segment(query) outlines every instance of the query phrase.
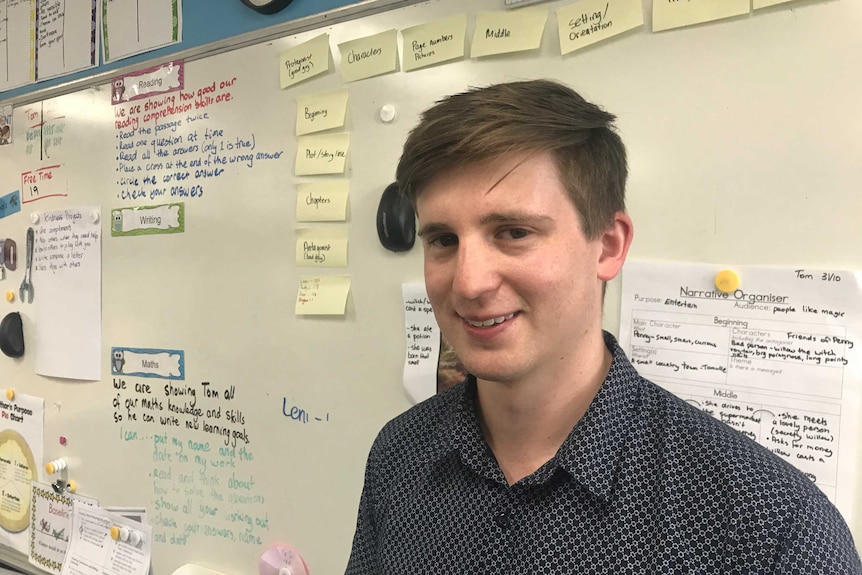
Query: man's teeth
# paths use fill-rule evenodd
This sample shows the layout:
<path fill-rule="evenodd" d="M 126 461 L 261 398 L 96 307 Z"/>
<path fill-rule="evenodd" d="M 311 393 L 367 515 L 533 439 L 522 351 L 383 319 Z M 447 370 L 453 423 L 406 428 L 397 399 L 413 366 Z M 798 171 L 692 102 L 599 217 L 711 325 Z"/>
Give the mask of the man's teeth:
<path fill-rule="evenodd" d="M 512 318 L 515 314 L 514 313 L 504 316 L 493 318 L 479 322 L 470 320 L 467 320 L 469 324 L 475 327 L 489 327 L 503 322 Z"/>

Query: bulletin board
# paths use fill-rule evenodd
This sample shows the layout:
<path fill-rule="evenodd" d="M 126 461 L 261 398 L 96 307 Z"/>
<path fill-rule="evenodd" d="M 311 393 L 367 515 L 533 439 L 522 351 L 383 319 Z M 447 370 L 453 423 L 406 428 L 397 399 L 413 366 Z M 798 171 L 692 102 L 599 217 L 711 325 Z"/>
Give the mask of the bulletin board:
<path fill-rule="evenodd" d="M 0 382 L 45 400 L 44 459 L 64 458 L 80 492 L 111 506 L 146 507 L 154 536 L 153 574 L 166 575 L 188 562 L 233 574 L 256 572 L 259 557 L 269 546 L 287 541 L 302 552 L 313 573 L 341 573 L 349 555 L 367 453 L 379 428 L 411 405 L 401 383 L 406 351 L 402 284 L 422 281 L 421 246 L 403 254 L 386 251 L 378 240 L 375 221 L 380 195 L 393 179 L 401 145 L 423 109 L 445 95 L 500 81 L 546 77 L 562 80 L 615 115 L 630 158 L 628 206 L 636 228 L 630 259 L 861 270 L 862 170 L 862 78 L 853 68 L 862 49 L 862 4 L 851 0 L 788 2 L 735 18 L 652 34 L 649 1 L 644 2 L 644 26 L 561 57 L 555 11 L 572 0 L 541 3 L 550 12 L 538 50 L 463 60 L 407 72 L 402 71 L 348 83 L 342 82 L 340 43 L 466 13 L 468 47 L 477 13 L 504 9 L 502 0 L 430 0 L 184 63 L 183 86 L 173 106 L 187 101 L 192 106 L 151 123 L 154 132 L 130 136 L 117 123 L 168 106 L 160 96 L 112 105 L 112 85 L 105 83 L 13 109 L 13 144 L 0 147 L 0 196 L 20 191 L 20 211 L 0 219 L 0 236 L 16 239 L 20 265 L 0 282 L 0 294 L 19 291 L 31 218 L 74 208 L 95 227 L 87 238 L 99 244 L 100 292 L 69 290 L 63 307 L 99 316 L 97 374 L 79 379 L 37 374 L 36 347 L 54 313 L 43 290 L 50 270 L 33 273 L 34 302 L 3 302 L 1 309 L 22 314 L 27 351 L 20 361 L 0 356 Z M 296 99 L 340 90 L 349 93 L 343 132 L 350 136 L 343 174 L 297 176 Z M 346 180 L 350 193 L 345 222 L 297 222 L 297 185 L 324 180 Z M 281 90 L 278 54 L 326 33 L 332 54 L 331 71 Z M 302 276 L 350 276 L 344 315 L 317 316 L 295 313 Z M 343 230 L 348 242 L 346 267 L 309 269 L 296 263 L 297 229 Z M 172 204 L 180 233 L 112 235 L 113 210 Z M 174 361 L 167 377 L 117 369 L 116 361 L 140 357 L 159 349 Z M 620 290 L 616 280 L 607 291 L 605 328 L 618 331 Z M 206 165 L 208 143 L 226 151 L 224 165 Z M 862 538 L 859 509 L 847 511 L 856 540 Z M 58 336 L 62 346 L 81 336 L 73 330 Z M 5 550 L 5 559 L 20 562 L 22 556 Z"/>

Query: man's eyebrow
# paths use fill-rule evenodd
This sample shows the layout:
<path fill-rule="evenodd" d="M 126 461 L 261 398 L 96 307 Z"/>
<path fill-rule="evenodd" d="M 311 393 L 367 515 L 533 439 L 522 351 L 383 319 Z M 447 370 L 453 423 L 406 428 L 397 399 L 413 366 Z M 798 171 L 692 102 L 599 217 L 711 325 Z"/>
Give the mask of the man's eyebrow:
<path fill-rule="evenodd" d="M 417 232 L 417 236 L 421 237 L 430 233 L 436 233 L 444 231 L 449 231 L 449 227 L 441 223 L 434 222 L 430 222 L 422 226 Z"/>
<path fill-rule="evenodd" d="M 480 220 L 482 224 L 497 223 L 517 223 L 536 224 L 554 221 L 551 216 L 526 212 L 516 211 L 510 212 L 492 213 L 485 216 Z"/>

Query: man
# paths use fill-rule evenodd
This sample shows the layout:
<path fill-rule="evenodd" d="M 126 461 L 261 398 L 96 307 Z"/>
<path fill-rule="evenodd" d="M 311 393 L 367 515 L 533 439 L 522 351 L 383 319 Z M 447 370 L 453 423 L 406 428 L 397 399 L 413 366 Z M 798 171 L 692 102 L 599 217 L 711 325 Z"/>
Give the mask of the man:
<path fill-rule="evenodd" d="M 385 426 L 370 451 L 348 574 L 565 574 L 678 573 L 791 574 L 862 573 L 852 538 L 841 516 L 814 484 L 764 448 L 638 375 L 612 336 L 600 329 L 604 285 L 621 271 L 634 231 L 623 201 L 627 170 L 624 146 L 612 126 L 614 118 L 563 85 L 541 80 L 491 86 L 446 98 L 425 112 L 405 144 L 396 174 L 400 188 L 415 204 L 425 256 L 425 283 L 438 323 L 470 374 L 466 381 L 408 411 Z"/>

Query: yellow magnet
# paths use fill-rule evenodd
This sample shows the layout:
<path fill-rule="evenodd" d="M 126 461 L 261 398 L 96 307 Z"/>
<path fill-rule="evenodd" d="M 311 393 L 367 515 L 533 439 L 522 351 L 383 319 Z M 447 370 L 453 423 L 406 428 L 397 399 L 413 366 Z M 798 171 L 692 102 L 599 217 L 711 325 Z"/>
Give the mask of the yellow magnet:
<path fill-rule="evenodd" d="M 46 471 L 49 475 L 54 474 L 56 470 L 53 462 L 48 462 L 45 466 Z"/>
<path fill-rule="evenodd" d="M 69 491 L 76 494 L 76 490 L 77 486 L 75 480 L 69 480 L 67 484 L 68 486 Z"/>
<path fill-rule="evenodd" d="M 731 293 L 738 289 L 740 282 L 738 274 L 732 270 L 726 269 L 716 274 L 715 279 L 715 287 L 720 291 L 724 293 Z"/>
<path fill-rule="evenodd" d="M 7 388 L 6 391 L 6 397 L 8 401 L 10 401 L 14 399 L 15 395 L 15 391 L 11 388 Z"/>
<path fill-rule="evenodd" d="M 110 535 L 113 540 L 119 540 L 120 536 L 120 527 L 116 526 L 112 526 L 110 530 Z"/>
<path fill-rule="evenodd" d="M 11 290 L 7 290 L 6 294 L 6 298 L 7 302 L 13 302 L 15 298 L 15 292 Z"/>

